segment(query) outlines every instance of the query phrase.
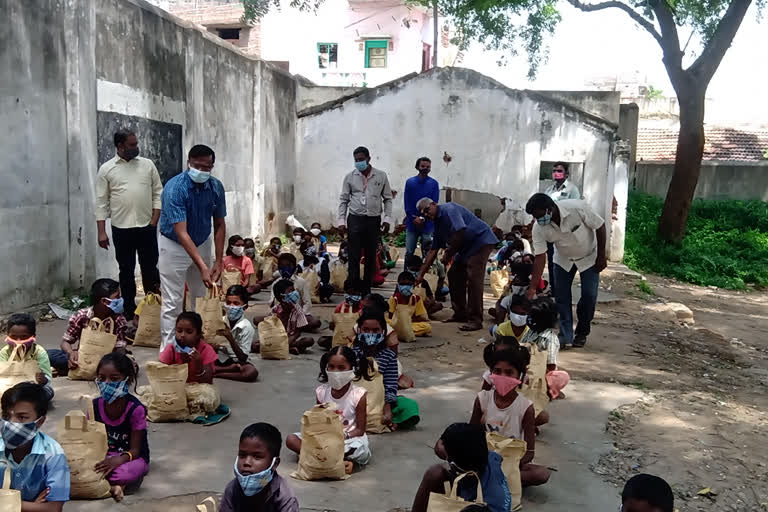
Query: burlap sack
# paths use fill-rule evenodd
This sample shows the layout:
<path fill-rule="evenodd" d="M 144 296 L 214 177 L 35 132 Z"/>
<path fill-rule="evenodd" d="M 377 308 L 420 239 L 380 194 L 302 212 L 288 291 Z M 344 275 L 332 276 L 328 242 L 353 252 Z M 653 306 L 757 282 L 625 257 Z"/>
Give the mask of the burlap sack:
<path fill-rule="evenodd" d="M 390 246 L 389 250 L 390 260 L 396 262 L 400 259 L 399 258 L 400 253 L 398 248 L 393 246 Z"/>
<path fill-rule="evenodd" d="M 219 508 L 216 497 L 212 496 L 209 496 L 196 506 L 196 512 L 217 512 Z"/>
<path fill-rule="evenodd" d="M 491 271 L 490 278 L 490 285 L 495 297 L 498 298 L 502 296 L 504 289 L 509 282 L 509 272 L 505 269 L 497 269 Z"/>
<path fill-rule="evenodd" d="M 527 445 L 525 441 L 521 440 L 507 438 L 497 433 L 490 432 L 486 434 L 488 449 L 493 451 L 502 456 L 502 470 L 506 478 L 511 497 L 511 506 L 510 510 L 514 511 L 521 508 L 522 487 L 520 471 L 520 461 L 526 453 Z"/>
<path fill-rule="evenodd" d="M 156 348 L 160 347 L 162 339 L 160 329 L 161 305 L 161 299 L 159 295 L 148 292 L 139 317 L 139 324 L 134 339 L 134 345 L 148 347 Z"/>
<path fill-rule="evenodd" d="M 313 269 L 309 268 L 304 271 L 301 275 L 307 283 L 310 291 L 310 299 L 313 304 L 320 303 L 319 292 L 319 287 L 320 285 L 318 273 Z"/>
<path fill-rule="evenodd" d="M 35 359 L 27 359 L 24 347 L 15 344 L 7 361 L 0 362 L 0 397 L 8 389 L 22 382 L 36 382 L 36 374 L 41 371 L 37 362 Z"/>
<path fill-rule="evenodd" d="M 402 342 L 412 342 L 416 339 L 413 328 L 412 322 L 412 318 L 415 306 L 416 297 L 412 296 L 410 299 L 409 304 L 397 304 L 395 311 L 391 319 L 391 324 L 394 330 L 396 331 L 398 339 Z"/>
<path fill-rule="evenodd" d="M 389 428 L 382 423 L 383 410 L 386 403 L 383 376 L 378 370 L 378 366 L 374 359 L 370 358 L 373 368 L 373 374 L 371 382 L 361 378 L 361 380 L 355 384 L 367 390 L 367 415 L 366 432 L 373 434 L 378 434 L 388 432 Z"/>
<path fill-rule="evenodd" d="M 279 317 L 274 314 L 262 320 L 258 325 L 261 359 L 276 359 L 281 360 L 290 359 L 290 354 L 289 337 Z"/>
<path fill-rule="evenodd" d="M 259 273 L 262 269 L 264 261 L 264 257 L 256 254 L 252 261 L 254 273 L 249 276 L 249 285 L 253 285 L 259 281 L 258 277 Z"/>
<path fill-rule="evenodd" d="M 428 283 L 433 294 L 437 294 L 438 290 L 437 289 L 437 284 L 439 279 L 437 275 L 430 271 L 424 275 L 424 280 Z"/>
<path fill-rule="evenodd" d="M 147 400 L 147 419 L 152 422 L 159 422 L 186 421 L 190 415 L 187 403 L 186 386 L 188 375 L 188 364 L 168 365 L 155 361 L 149 361 L 145 369 L 152 391 L 151 399 Z"/>
<path fill-rule="evenodd" d="M 527 381 L 522 385 L 521 394 L 533 402 L 536 415 L 545 410 L 549 403 L 549 396 L 547 392 L 546 372 L 547 360 L 547 350 L 540 350 L 536 344 L 532 344 L 528 346 L 531 356 L 527 374 Z"/>
<path fill-rule="evenodd" d="M 351 346 L 355 336 L 354 327 L 359 317 L 359 313 L 354 312 L 352 306 L 344 303 L 339 313 L 333 313 L 334 328 L 334 332 L 332 340 L 332 346 L 344 345 Z"/>
<path fill-rule="evenodd" d="M 269 280 L 273 279 L 273 274 L 277 268 L 276 261 L 272 256 L 266 256 L 263 263 L 261 268 L 262 272 L 262 278 L 265 280 Z"/>
<path fill-rule="evenodd" d="M 115 331 L 115 322 L 110 318 L 102 320 L 94 317 L 89 322 L 88 326 L 82 330 L 78 351 L 78 368 L 71 369 L 68 374 L 69 379 L 74 380 L 94 380 L 96 377 L 96 372 L 98 364 L 103 356 L 113 351 L 117 338 Z"/>
<path fill-rule="evenodd" d="M 7 460 L 4 461 L 6 467 L 3 478 L 3 485 L 0 489 L 0 512 L 21 512 L 21 507 L 22 503 L 20 491 L 10 488 L 12 475 L 10 469 L 10 465 Z"/>
<path fill-rule="evenodd" d="M 234 267 L 230 267 L 222 272 L 221 279 L 221 298 L 223 298 L 227 291 L 231 286 L 238 285 L 242 285 L 242 272 L 238 269 Z"/>
<path fill-rule="evenodd" d="M 226 327 L 223 315 L 222 305 L 219 299 L 220 289 L 215 283 L 212 287 L 207 290 L 205 297 L 197 297 L 195 311 L 202 317 L 203 323 L 203 339 L 211 344 L 228 346 L 228 341 L 224 337 L 215 335 L 217 331 Z"/>
<path fill-rule="evenodd" d="M 335 410 L 337 405 L 333 402 L 317 405 L 302 415 L 302 442 L 297 471 L 291 474 L 294 479 L 307 480 L 334 479 L 340 480 L 348 478 L 345 472 L 344 459 L 344 432 L 341 420 Z"/>
<path fill-rule="evenodd" d="M 445 494 L 430 492 L 427 508 L 427 512 L 462 512 L 471 502 L 479 505 L 484 505 L 482 489 L 479 476 L 473 472 L 469 472 L 458 476 L 454 481 L 452 485 L 445 481 Z M 477 498 L 475 502 L 466 501 L 457 495 L 458 485 L 461 480 L 468 475 L 473 476 L 477 481 Z"/>
<path fill-rule="evenodd" d="M 92 400 L 88 400 L 89 416 L 87 417 L 81 410 L 70 411 L 58 425 L 56 438 L 65 453 L 69 465 L 71 478 L 70 485 L 70 499 L 100 499 L 109 497 L 111 486 L 107 480 L 105 474 L 94 471 L 94 465 L 101 461 L 106 457 L 108 450 L 107 434 L 105 425 L 89 418 L 94 418 Z"/>
<path fill-rule="evenodd" d="M 218 390 L 213 384 L 197 383 L 187 383 L 185 388 L 186 394 L 187 406 L 189 410 L 190 417 L 194 419 L 199 416 L 214 413 L 221 403 L 221 398 Z"/>

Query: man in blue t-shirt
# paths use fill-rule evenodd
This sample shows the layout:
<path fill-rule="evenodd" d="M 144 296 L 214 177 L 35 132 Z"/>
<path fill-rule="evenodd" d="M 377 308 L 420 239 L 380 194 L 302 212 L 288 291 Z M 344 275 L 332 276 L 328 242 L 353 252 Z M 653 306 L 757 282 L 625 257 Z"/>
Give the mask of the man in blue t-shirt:
<path fill-rule="evenodd" d="M 425 260 L 416 284 L 418 285 L 436 258 L 439 249 L 446 249 L 441 261 L 445 265 L 453 261 L 447 274 L 454 316 L 448 321 L 465 322 L 459 329 L 463 331 L 482 330 L 483 300 L 483 291 L 486 263 L 491 252 L 499 241 L 487 224 L 461 205 L 454 203 L 438 204 L 430 198 L 424 197 L 417 202 L 417 209 L 426 219 L 434 221 L 435 230 L 432 248 Z"/>
<path fill-rule="evenodd" d="M 167 181 L 162 194 L 162 208 L 159 223 L 160 235 L 158 239 L 162 302 L 161 321 L 162 350 L 174 341 L 176 317 L 182 312 L 186 284 L 194 306 L 194 298 L 202 296 L 206 286 L 210 288 L 220 278 L 226 233 L 225 219 L 226 207 L 224 188 L 221 181 L 211 175 L 215 160 L 215 152 L 206 145 L 194 145 L 188 153 L 188 169 Z M 211 266 L 212 245 L 215 247 L 215 260 Z M 211 236 L 212 226 L 214 235 L 212 244 Z"/>
<path fill-rule="evenodd" d="M 432 244 L 434 228 L 434 223 L 423 218 L 416 207 L 416 202 L 425 197 L 430 198 L 435 202 L 439 202 L 439 183 L 429 176 L 431 169 L 431 160 L 425 156 L 417 159 L 415 167 L 419 174 L 410 178 L 406 181 L 404 193 L 404 206 L 406 214 L 406 248 L 405 259 L 414 254 L 417 244 L 421 241 L 422 256 L 429 252 Z"/>

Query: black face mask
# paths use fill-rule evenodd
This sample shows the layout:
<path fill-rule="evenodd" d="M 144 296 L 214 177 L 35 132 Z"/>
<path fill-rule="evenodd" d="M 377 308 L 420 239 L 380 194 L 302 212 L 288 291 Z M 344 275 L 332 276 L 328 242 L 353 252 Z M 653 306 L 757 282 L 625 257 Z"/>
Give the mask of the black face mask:
<path fill-rule="evenodd" d="M 126 148 L 124 151 L 124 159 L 126 160 L 130 160 L 136 158 L 139 154 L 140 152 L 138 146 L 137 148 L 129 149 Z"/>

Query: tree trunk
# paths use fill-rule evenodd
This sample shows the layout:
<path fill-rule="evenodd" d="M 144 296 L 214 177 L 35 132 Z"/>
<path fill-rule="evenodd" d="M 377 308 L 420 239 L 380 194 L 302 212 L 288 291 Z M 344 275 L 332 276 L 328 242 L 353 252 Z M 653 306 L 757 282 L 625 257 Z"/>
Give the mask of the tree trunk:
<path fill-rule="evenodd" d="M 658 228 L 658 234 L 661 239 L 679 244 L 685 236 L 686 224 L 700 173 L 704 144 L 704 108 L 706 88 L 700 88 L 693 86 L 676 87 L 680 110 L 680 129 L 673 175 L 668 189 Z"/>
<path fill-rule="evenodd" d="M 432 61 L 433 67 L 438 67 L 438 49 L 439 31 L 438 0 L 433 0 L 433 30 L 434 34 L 433 47 L 433 54 Z"/>

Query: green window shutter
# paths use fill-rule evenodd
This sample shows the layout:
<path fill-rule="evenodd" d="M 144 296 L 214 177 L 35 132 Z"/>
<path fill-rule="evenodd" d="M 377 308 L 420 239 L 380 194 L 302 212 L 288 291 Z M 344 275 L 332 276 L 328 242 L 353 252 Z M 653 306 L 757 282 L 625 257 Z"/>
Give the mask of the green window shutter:
<path fill-rule="evenodd" d="M 387 56 L 388 40 L 366 40 L 365 43 L 365 68 L 378 67 L 386 67 Z M 371 49 L 375 49 L 374 51 L 377 53 L 383 53 L 384 65 L 382 66 L 378 65 L 374 66 L 371 66 Z M 375 56 L 375 59 L 378 59 L 377 62 L 381 60 L 381 56 Z M 377 51 L 377 50 L 383 49 L 383 52 Z"/>

